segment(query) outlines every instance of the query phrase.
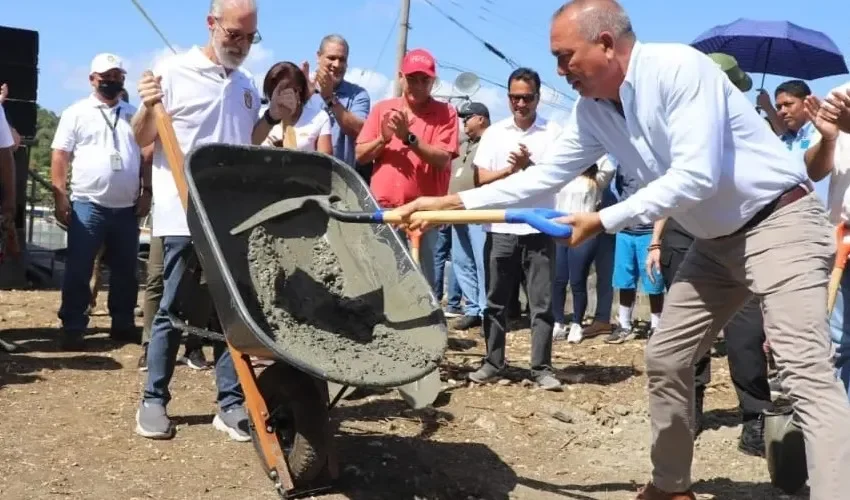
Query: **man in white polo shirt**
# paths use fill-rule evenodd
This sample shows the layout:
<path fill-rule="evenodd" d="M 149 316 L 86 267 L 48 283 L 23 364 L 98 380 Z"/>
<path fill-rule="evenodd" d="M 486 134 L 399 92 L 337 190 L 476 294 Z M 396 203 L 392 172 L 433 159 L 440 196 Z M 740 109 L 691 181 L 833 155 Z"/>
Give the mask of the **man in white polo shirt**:
<path fill-rule="evenodd" d="M 57 220 L 67 227 L 68 245 L 59 316 L 62 322 L 62 344 L 65 349 L 74 350 L 81 348 L 89 320 L 86 313 L 91 297 L 89 282 L 97 253 L 105 245 L 110 272 L 108 308 L 111 318 L 110 337 L 115 340 L 135 342 L 139 341 L 134 314 L 137 292 L 137 258 L 139 238 L 137 203 L 149 206 L 151 193 L 149 175 L 140 175 L 142 152 L 134 137 L 130 121 L 136 109 L 119 98 L 126 74 L 121 59 L 116 55 L 104 53 L 93 58 L 89 78 L 93 91 L 91 95 L 74 103 L 61 114 L 52 144 L 51 175 Z M 70 194 L 66 187 L 69 172 L 71 177 Z"/>
<path fill-rule="evenodd" d="M 484 363 L 477 371 L 469 375 L 469 379 L 478 383 L 491 381 L 499 377 L 505 367 L 506 316 L 505 311 L 522 276 L 526 278 L 532 335 L 531 373 L 539 387 L 550 390 L 559 388 L 561 384 L 551 370 L 551 359 L 553 316 L 551 307 L 553 240 L 528 225 L 504 224 L 493 224 L 488 227 L 484 250 L 485 284 L 487 291 L 487 306 L 484 313 L 483 328 L 487 351 Z M 484 185 L 510 176 L 526 168 L 534 168 L 534 163 L 544 157 L 547 149 L 556 139 L 560 127 L 537 114 L 537 109 L 540 99 L 540 78 L 536 71 L 526 68 L 517 68 L 508 78 L 508 98 L 512 116 L 491 125 L 483 134 L 474 159 L 476 185 Z M 526 200 L 526 206 L 537 208 L 555 208 L 555 194 L 545 194 L 532 200 Z"/>
<path fill-rule="evenodd" d="M 812 146 L 806 151 L 805 158 L 808 174 L 815 183 L 829 176 L 829 187 L 827 201 L 830 221 L 833 225 L 850 224 L 850 82 L 831 91 L 823 104 L 816 98 L 809 96 L 806 103 L 812 122 L 819 132 Z M 830 329 L 836 350 L 834 363 L 838 375 L 850 398 L 850 316 L 850 272 L 844 271 L 841 283 L 830 320 Z"/>
<path fill-rule="evenodd" d="M 240 67 L 254 44 L 260 41 L 257 25 L 257 8 L 254 0 L 213 0 L 206 21 L 210 36 L 207 45 L 170 58 L 142 77 L 139 84 L 139 94 L 144 105 L 132 121 L 137 139 L 141 145 L 155 143 L 153 183 L 155 201 L 153 213 L 152 236 L 163 237 L 163 295 L 153 322 L 147 354 L 148 378 L 136 417 L 136 433 L 151 439 L 167 439 L 174 436 L 174 428 L 165 408 L 171 398 L 169 387 L 182 334 L 170 323 L 169 314 L 176 312 L 177 288 L 187 268 L 188 259 L 193 251 L 186 217 L 168 164 L 162 150 L 151 107 L 161 101 L 172 118 L 175 133 L 184 156 L 196 146 L 208 143 L 252 144 L 252 137 L 265 138 L 282 116 L 279 94 L 273 95 L 269 108 L 259 120 L 260 95 L 251 78 Z M 213 422 L 214 427 L 238 441 L 250 441 L 247 414 L 243 406 L 244 398 L 230 354 L 223 344 L 218 344 L 215 351 L 218 411 Z M 287 95 L 286 107 L 295 108 L 294 94 Z"/>
<path fill-rule="evenodd" d="M 765 332 L 776 355 L 783 386 L 788 388 L 805 440 L 811 498 L 823 499 L 845 498 L 850 490 L 850 476 L 843 467 L 850 458 L 850 403 L 833 373 L 825 307 L 833 241 L 823 204 L 818 199 L 802 165 L 781 143 L 746 99 L 709 57 L 684 44 L 639 43 L 624 9 L 615 0 L 572 0 L 556 11 L 551 24 L 550 44 L 559 72 L 581 96 L 551 151 L 537 164 L 505 180 L 454 195 L 417 200 L 397 209 L 403 216 L 418 210 L 491 207 L 522 204 L 533 197 L 558 191 L 607 151 L 644 186 L 628 199 L 594 213 L 575 213 L 560 221 L 574 228 L 569 243 L 574 246 L 602 231 L 614 232 L 636 222 L 649 223 L 671 216 L 696 238 L 669 289 L 657 333 L 650 338 L 645 351 L 652 436 L 652 480 L 636 495 L 638 500 L 694 500 L 690 475 L 693 455 L 694 362 L 707 352 L 721 329 L 754 294 L 762 299 Z"/>

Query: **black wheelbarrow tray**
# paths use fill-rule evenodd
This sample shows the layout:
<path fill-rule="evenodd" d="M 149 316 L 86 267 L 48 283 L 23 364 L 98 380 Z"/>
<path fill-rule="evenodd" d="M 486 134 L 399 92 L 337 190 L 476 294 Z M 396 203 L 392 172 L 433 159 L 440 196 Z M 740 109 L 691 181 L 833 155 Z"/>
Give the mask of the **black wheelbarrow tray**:
<path fill-rule="evenodd" d="M 447 346 L 447 332 L 441 308 L 398 233 L 387 225 L 339 223 L 318 209 L 308 208 L 267 222 L 242 234 L 231 235 L 231 229 L 264 207 L 283 198 L 310 195 L 336 195 L 348 210 L 371 211 L 379 208 L 359 174 L 345 163 L 327 155 L 280 149 L 210 144 L 193 149 L 183 164 L 188 194 L 187 212 L 189 228 L 223 332 L 230 347 L 248 358 L 275 361 L 256 376 L 256 385 L 267 406 L 266 430 L 274 428 L 296 487 L 314 481 L 331 459 L 327 413 L 347 387 L 414 387 L 425 379 L 439 387 L 437 368 Z M 264 459 L 264 465 L 283 493 L 279 475 Z M 330 403 L 328 381 L 343 387 Z M 429 405 L 437 394 L 434 388 L 427 397 Z"/>

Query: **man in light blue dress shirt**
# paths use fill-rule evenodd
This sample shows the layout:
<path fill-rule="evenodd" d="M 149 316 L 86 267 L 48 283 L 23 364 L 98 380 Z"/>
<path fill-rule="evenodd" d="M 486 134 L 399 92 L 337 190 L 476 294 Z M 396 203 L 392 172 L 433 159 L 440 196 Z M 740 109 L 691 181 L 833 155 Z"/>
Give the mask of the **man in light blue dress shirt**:
<path fill-rule="evenodd" d="M 850 488 L 850 475 L 843 470 L 850 459 L 850 405 L 830 363 L 831 350 L 825 308 L 828 276 L 834 244 L 823 204 L 814 196 L 804 166 L 785 148 L 748 101 L 709 57 L 684 44 L 640 44 L 626 13 L 615 0 L 573 0 L 557 11 L 552 22 L 550 44 L 559 72 L 581 96 L 553 148 L 535 165 L 504 180 L 454 195 L 421 198 L 397 209 L 404 215 L 420 210 L 521 206 L 524 200 L 560 189 L 605 153 L 613 154 L 644 186 L 624 201 L 595 213 L 573 214 L 561 220 L 574 228 L 569 244 L 576 245 L 601 231 L 614 232 L 627 226 L 672 217 L 697 238 L 670 287 L 658 331 L 647 343 L 646 360 L 652 435 L 652 479 L 636 496 L 643 500 L 694 500 L 691 484 L 693 454 L 694 362 L 707 352 L 722 327 L 754 295 L 761 297 L 765 331 L 775 353 L 783 385 L 789 390 L 806 442 L 811 497 L 819 499 L 845 498 Z"/>

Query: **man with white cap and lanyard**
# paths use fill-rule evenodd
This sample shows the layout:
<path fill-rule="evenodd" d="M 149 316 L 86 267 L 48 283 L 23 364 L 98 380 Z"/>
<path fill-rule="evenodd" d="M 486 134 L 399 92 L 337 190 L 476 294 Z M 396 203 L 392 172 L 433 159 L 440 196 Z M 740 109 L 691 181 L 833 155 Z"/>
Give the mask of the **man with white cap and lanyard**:
<path fill-rule="evenodd" d="M 151 197 L 150 170 L 142 171 L 142 151 L 135 139 L 130 121 L 137 109 L 120 99 L 126 72 L 121 59 L 113 54 L 101 53 L 92 60 L 89 80 L 93 90 L 91 95 L 74 103 L 61 114 L 52 145 L 51 175 L 57 221 L 67 227 L 68 245 L 59 316 L 62 322 L 62 347 L 69 350 L 81 349 L 89 319 L 86 312 L 91 296 L 89 283 L 97 253 L 104 244 L 110 273 L 108 308 L 112 319 L 110 337 L 118 341 L 139 342 L 134 313 L 137 296 L 137 257 L 139 242 L 138 217 L 146 215 L 150 207 Z M 67 187 L 68 173 L 72 174 L 69 194 Z"/>

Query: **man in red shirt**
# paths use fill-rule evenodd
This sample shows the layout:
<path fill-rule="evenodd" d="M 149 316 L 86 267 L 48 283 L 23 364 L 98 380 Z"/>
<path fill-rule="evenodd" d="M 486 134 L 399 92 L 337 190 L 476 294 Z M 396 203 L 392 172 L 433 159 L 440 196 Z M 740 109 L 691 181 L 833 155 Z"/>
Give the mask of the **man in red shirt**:
<path fill-rule="evenodd" d="M 450 105 L 436 100 L 430 95 L 436 79 L 436 62 L 427 50 L 417 49 L 408 52 L 404 57 L 399 75 L 402 91 L 402 97 L 387 99 L 376 103 L 368 116 L 356 141 L 355 156 L 358 164 L 374 162 L 370 188 L 381 208 L 398 207 L 421 196 L 438 196 L 447 194 L 452 160 L 458 156 L 459 124 L 456 110 Z M 433 285 L 434 267 L 433 256 L 437 232 L 431 228 L 422 235 L 419 252 L 420 268 L 429 283 Z"/>

